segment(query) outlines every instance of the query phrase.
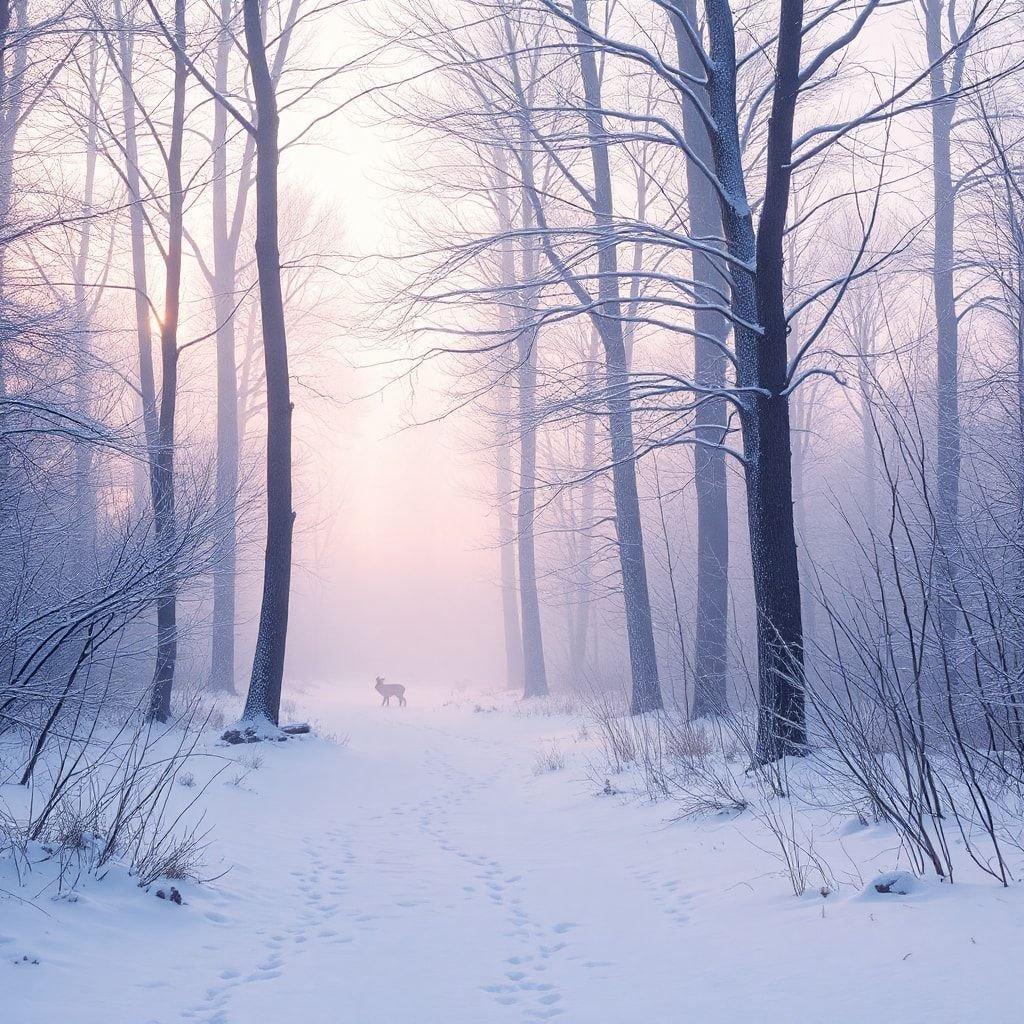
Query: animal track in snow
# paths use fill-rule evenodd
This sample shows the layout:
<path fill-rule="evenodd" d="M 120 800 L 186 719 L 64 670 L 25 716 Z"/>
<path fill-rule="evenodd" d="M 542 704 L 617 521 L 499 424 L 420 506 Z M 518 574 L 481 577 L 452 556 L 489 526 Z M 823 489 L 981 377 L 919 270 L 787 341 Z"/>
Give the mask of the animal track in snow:
<path fill-rule="evenodd" d="M 353 937 L 340 932 L 329 925 L 342 911 L 348 888 L 348 867 L 355 860 L 346 834 L 342 829 L 330 828 L 314 837 L 305 837 L 300 844 L 303 865 L 289 871 L 286 877 L 294 880 L 294 888 L 274 908 L 278 915 L 290 913 L 291 921 L 279 919 L 274 929 L 255 933 L 261 938 L 262 953 L 256 952 L 253 966 L 244 971 L 234 966 L 222 968 L 217 974 L 220 983 L 207 989 L 204 1001 L 182 1013 L 182 1019 L 200 1024 L 235 1024 L 228 1011 L 232 995 L 243 985 L 272 983 L 286 973 L 290 959 L 319 944 L 346 945 L 353 941 Z M 208 921 L 220 926 L 235 923 L 226 915 L 212 909 L 203 914 Z"/>
<path fill-rule="evenodd" d="M 687 923 L 690 917 L 689 911 L 694 898 L 694 893 L 679 893 L 680 883 L 676 880 L 662 878 L 653 870 L 641 871 L 633 867 L 632 874 L 662 911 L 680 925 Z"/>

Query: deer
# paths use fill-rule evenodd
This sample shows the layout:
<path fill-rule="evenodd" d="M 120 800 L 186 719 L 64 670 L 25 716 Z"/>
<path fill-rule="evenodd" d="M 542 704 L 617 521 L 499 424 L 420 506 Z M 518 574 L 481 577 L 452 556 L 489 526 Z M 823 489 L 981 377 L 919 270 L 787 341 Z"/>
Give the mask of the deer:
<path fill-rule="evenodd" d="M 375 690 L 382 695 L 382 706 L 389 705 L 391 697 L 397 697 L 399 702 L 399 706 L 405 706 L 407 702 L 405 698 L 405 686 L 398 684 L 389 684 L 385 683 L 384 677 L 376 677 Z"/>

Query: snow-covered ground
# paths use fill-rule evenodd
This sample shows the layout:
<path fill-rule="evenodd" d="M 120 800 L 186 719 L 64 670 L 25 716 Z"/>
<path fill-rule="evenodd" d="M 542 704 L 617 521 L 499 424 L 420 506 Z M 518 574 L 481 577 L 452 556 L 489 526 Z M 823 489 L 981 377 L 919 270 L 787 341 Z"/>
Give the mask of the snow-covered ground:
<path fill-rule="evenodd" d="M 751 815 L 674 822 L 674 807 L 601 792 L 596 739 L 569 716 L 521 715 L 506 701 L 495 712 L 475 712 L 472 699 L 428 708 L 414 691 L 407 708 L 380 709 L 372 690 L 343 698 L 326 687 L 304 697 L 304 709 L 348 742 L 308 739 L 244 748 L 209 747 L 208 773 L 223 757 L 263 759 L 253 771 L 223 771 L 206 795 L 207 819 L 216 828 L 208 871 L 230 870 L 206 885 L 182 885 L 183 907 L 158 899 L 119 873 L 83 881 L 76 900 L 53 899 L 43 868 L 13 895 L 0 895 L 0 1020 L 14 1024 L 263 1024 L 495 1024 L 557 1020 L 566 1024 L 633 1024 L 638 1021 L 760 1022 L 1011 1022 L 1020 1017 L 1019 973 L 1024 944 L 1024 901 L 1019 890 L 980 881 L 949 886 L 926 882 L 913 896 L 876 895 L 868 883 L 874 875 L 899 865 L 894 840 L 883 828 L 839 829 L 825 837 L 827 856 L 847 882 L 829 895 L 793 896 L 765 831 Z M 564 756 L 565 769 L 537 773 L 538 752 L 555 749 Z M 0 875 L 0 889 L 13 890 L 10 875 Z"/>

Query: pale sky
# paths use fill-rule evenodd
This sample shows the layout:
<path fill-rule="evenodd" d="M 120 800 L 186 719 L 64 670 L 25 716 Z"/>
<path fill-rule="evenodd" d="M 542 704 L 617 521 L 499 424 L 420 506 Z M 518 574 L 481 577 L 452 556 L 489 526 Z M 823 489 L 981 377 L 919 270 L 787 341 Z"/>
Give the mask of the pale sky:
<path fill-rule="evenodd" d="M 289 642 L 289 667 L 304 678 L 322 671 L 336 679 L 371 680 L 376 675 L 442 684 L 465 680 L 480 685 L 500 685 L 503 660 L 493 512 L 485 492 L 490 488 L 489 460 L 465 441 L 466 419 L 402 428 L 416 420 L 426 420 L 446 406 L 437 388 L 445 379 L 440 367 L 418 373 L 415 402 L 405 382 L 378 391 L 401 367 L 372 367 L 372 363 L 395 356 L 384 340 L 365 329 L 358 307 L 361 283 L 341 286 L 352 292 L 353 324 L 330 329 L 331 345 L 356 367 L 339 373 L 342 402 L 333 408 L 316 402 L 317 423 L 304 414 L 299 397 L 296 422 L 297 440 L 303 451 L 300 486 L 317 496 L 299 510 L 298 569 Z M 332 247 L 359 256 L 394 249 L 394 230 L 401 221 L 403 197 L 380 184 L 393 177 L 394 148 L 383 133 L 343 115 L 331 123 L 329 144 L 305 148 L 287 158 L 285 176 L 338 208 L 343 235 Z"/>

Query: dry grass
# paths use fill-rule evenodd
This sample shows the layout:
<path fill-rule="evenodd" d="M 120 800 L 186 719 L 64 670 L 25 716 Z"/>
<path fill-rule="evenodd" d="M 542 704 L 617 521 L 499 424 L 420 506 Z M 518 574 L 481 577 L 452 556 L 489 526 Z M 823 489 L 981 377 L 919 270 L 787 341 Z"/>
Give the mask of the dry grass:
<path fill-rule="evenodd" d="M 566 759 L 559 747 L 554 742 L 541 747 L 536 755 L 533 768 L 533 773 L 538 776 L 562 770 L 566 767 Z"/>
<path fill-rule="evenodd" d="M 556 693 L 541 697 L 535 697 L 517 701 L 513 707 L 513 713 L 518 717 L 567 717 L 579 716 L 584 710 L 582 701 L 576 693 Z"/>

